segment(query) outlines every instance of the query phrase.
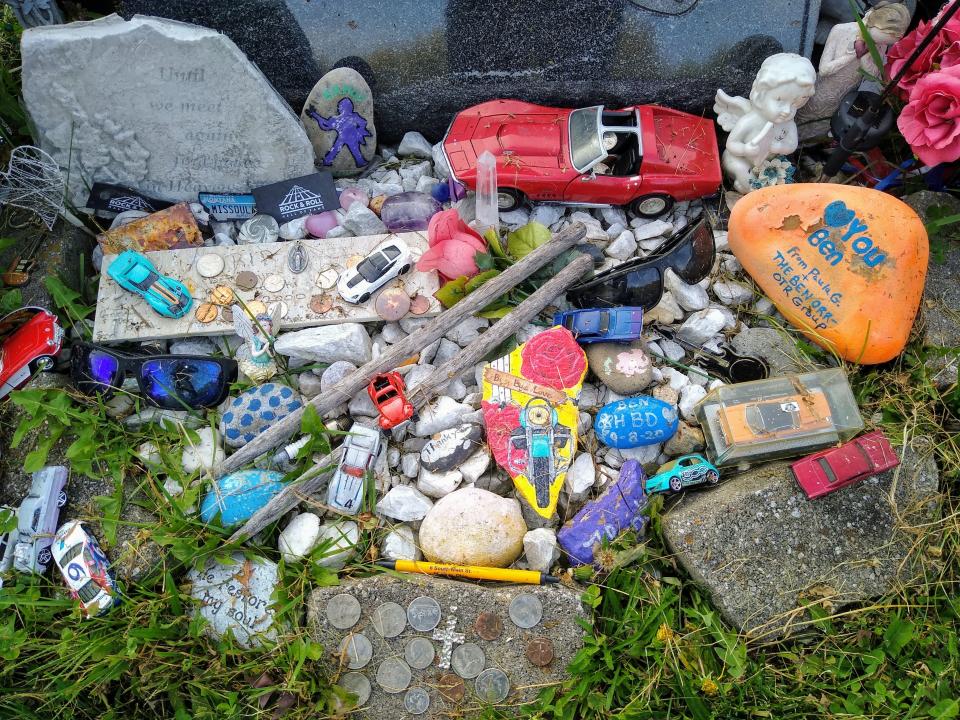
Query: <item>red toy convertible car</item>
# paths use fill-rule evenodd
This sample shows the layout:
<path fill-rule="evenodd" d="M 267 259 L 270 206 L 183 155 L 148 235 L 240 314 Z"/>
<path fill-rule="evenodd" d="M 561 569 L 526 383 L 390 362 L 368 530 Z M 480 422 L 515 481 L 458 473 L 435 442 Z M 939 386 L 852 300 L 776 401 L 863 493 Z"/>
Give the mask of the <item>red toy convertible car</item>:
<path fill-rule="evenodd" d="M 35 373 L 52 367 L 62 345 L 63 331 L 55 315 L 42 308 L 34 307 L 25 307 L 8 314 L 0 320 L 0 400 L 15 390 L 24 386 Z"/>
<path fill-rule="evenodd" d="M 405 384 L 402 376 L 397 371 L 392 371 L 375 375 L 368 385 L 368 393 L 379 414 L 378 424 L 383 430 L 388 430 L 414 417 L 415 413 L 414 407 L 405 396 Z"/>
<path fill-rule="evenodd" d="M 798 484 L 811 500 L 852 484 L 867 477 L 896 467 L 900 461 L 888 440 L 881 431 L 877 430 L 864 434 L 841 446 L 818 452 L 792 463 L 791 468 Z"/>
<path fill-rule="evenodd" d="M 478 156 L 488 149 L 497 159 L 498 206 L 501 211 L 513 210 L 527 197 L 531 200 L 590 206 L 628 205 L 636 215 L 650 219 L 667 213 L 675 201 L 690 200 L 714 193 L 722 180 L 717 138 L 712 120 L 653 105 L 640 105 L 612 111 L 600 106 L 572 109 L 551 108 L 515 100 L 493 100 L 461 111 L 451 123 L 442 145 L 454 179 L 476 190 Z"/>

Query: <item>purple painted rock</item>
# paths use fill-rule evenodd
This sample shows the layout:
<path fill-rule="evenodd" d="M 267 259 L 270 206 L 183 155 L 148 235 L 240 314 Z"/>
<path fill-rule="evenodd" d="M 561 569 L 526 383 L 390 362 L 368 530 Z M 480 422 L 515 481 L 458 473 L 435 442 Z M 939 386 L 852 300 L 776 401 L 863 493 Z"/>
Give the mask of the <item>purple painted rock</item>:
<path fill-rule="evenodd" d="M 441 210 L 441 204 L 429 195 L 421 192 L 403 192 L 389 197 L 384 201 L 380 215 L 381 219 L 391 232 L 426 230 L 431 217 Z"/>
<path fill-rule="evenodd" d="M 364 206 L 368 206 L 370 201 L 370 197 L 368 193 L 360 188 L 356 187 L 349 187 L 342 190 L 339 197 L 340 201 L 340 207 L 345 211 L 349 209 L 350 205 L 356 202 L 360 202 Z"/>
<path fill-rule="evenodd" d="M 648 518 L 641 513 L 648 503 L 644 492 L 645 474 L 639 463 L 631 459 L 623 464 L 617 481 L 609 486 L 599 497 L 585 505 L 577 515 L 563 525 L 556 536 L 560 545 L 567 554 L 572 565 L 582 565 L 594 562 L 594 547 L 631 529 L 642 535 Z"/>

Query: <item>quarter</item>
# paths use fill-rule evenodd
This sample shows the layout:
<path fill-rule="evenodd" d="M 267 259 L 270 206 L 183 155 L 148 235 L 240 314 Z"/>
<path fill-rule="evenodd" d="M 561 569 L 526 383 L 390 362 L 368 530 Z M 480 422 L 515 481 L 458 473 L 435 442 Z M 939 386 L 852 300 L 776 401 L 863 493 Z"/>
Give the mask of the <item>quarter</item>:
<path fill-rule="evenodd" d="M 358 622 L 361 612 L 361 607 L 359 601 L 353 596 L 349 594 L 343 593 L 333 597 L 327 602 L 326 609 L 326 615 L 329 622 L 335 627 L 343 630 L 351 628 Z"/>
<path fill-rule="evenodd" d="M 468 679 L 476 677 L 483 671 L 486 659 L 483 650 L 477 645 L 473 643 L 466 643 L 457 647 L 453 650 L 451 662 L 452 668 L 459 676 Z"/>
<path fill-rule="evenodd" d="M 371 660 L 373 651 L 371 642 L 366 636 L 361 633 L 351 633 L 342 640 L 340 647 L 340 655 L 346 662 L 349 669 L 355 670 L 365 667 Z"/>
<path fill-rule="evenodd" d="M 527 593 L 521 593 L 512 600 L 509 607 L 509 615 L 514 624 L 521 628 L 532 628 L 541 621 L 543 613 L 543 607 L 541 601 L 534 595 Z"/>
<path fill-rule="evenodd" d="M 266 291 L 273 293 L 280 292 L 285 286 L 285 281 L 283 277 L 277 274 L 268 276 L 264 279 L 263 286 Z"/>
<path fill-rule="evenodd" d="M 508 696 L 510 689 L 509 677 L 501 670 L 496 668 L 490 668 L 482 672 L 477 678 L 475 682 L 475 688 L 477 696 L 481 701 L 492 704 L 504 701 Z"/>
<path fill-rule="evenodd" d="M 371 693 L 371 684 L 367 677 L 363 674 L 358 672 L 347 672 L 341 678 L 338 684 L 348 692 L 357 696 L 356 706 L 363 706 L 367 701 Z"/>
<path fill-rule="evenodd" d="M 436 628 L 439 623 L 441 614 L 441 609 L 439 604 L 434 598 L 427 596 L 419 596 L 412 601 L 408 606 L 407 611 L 407 617 L 410 624 L 415 630 L 422 632 L 427 632 Z"/>
<path fill-rule="evenodd" d="M 376 632 L 386 638 L 390 638 L 395 637 L 403 631 L 407 623 L 407 617 L 403 607 L 396 603 L 392 602 L 386 602 L 377 607 L 371 615 L 371 623 Z"/>
<path fill-rule="evenodd" d="M 411 715 L 420 715 L 426 712 L 430 705 L 430 699 L 428 693 L 422 687 L 415 687 L 408 690 L 404 698 L 404 707 Z"/>
<path fill-rule="evenodd" d="M 424 637 L 415 637 L 408 641 L 404 649 L 404 659 L 413 669 L 424 669 L 432 663 L 435 657 L 435 649 L 431 641 Z"/>
<path fill-rule="evenodd" d="M 398 658 L 390 657 L 381 662 L 377 670 L 376 678 L 378 683 L 385 692 L 392 694 L 400 693 L 407 688 L 411 680 L 412 675 L 410 667 L 402 660 Z"/>
<path fill-rule="evenodd" d="M 199 257 L 196 263 L 196 269 L 198 274 L 205 278 L 211 278 L 217 276 L 224 270 L 225 264 L 222 256 L 210 253 Z"/>

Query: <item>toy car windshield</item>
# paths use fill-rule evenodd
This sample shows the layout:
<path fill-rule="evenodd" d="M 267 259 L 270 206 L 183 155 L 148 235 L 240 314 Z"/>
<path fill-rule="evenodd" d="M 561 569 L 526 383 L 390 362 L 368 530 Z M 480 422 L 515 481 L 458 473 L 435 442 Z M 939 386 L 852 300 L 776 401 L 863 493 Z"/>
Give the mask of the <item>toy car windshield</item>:
<path fill-rule="evenodd" d="M 609 174 L 625 176 L 634 174 L 639 171 L 639 161 L 642 155 L 638 114 L 634 111 L 605 111 L 604 106 L 593 106 L 572 111 L 569 120 L 569 131 L 571 163 L 578 172 L 586 172 L 605 160 L 617 166 L 603 171 Z"/>
<path fill-rule="evenodd" d="M 381 251 L 360 262 L 357 267 L 358 273 L 368 282 L 373 282 L 377 280 L 389 264 L 389 260 Z"/>
<path fill-rule="evenodd" d="M 787 403 L 766 403 L 748 406 L 745 411 L 746 422 L 752 431 L 759 434 L 797 429 L 799 425 L 799 408 L 796 403 L 789 402 Z"/>
<path fill-rule="evenodd" d="M 571 331 L 581 335 L 588 334 L 601 334 L 609 331 L 610 321 L 610 317 L 609 313 L 596 311 L 570 315 L 565 318 L 563 326 Z"/>

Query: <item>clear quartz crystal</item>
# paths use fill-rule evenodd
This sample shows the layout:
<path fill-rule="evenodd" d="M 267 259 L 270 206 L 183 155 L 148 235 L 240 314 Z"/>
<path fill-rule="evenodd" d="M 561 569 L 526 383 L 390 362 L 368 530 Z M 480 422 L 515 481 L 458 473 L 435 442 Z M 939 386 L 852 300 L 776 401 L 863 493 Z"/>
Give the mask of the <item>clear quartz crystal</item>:
<path fill-rule="evenodd" d="M 495 157 L 488 151 L 484 151 L 477 160 L 476 223 L 476 228 L 481 234 L 489 227 L 497 228 L 499 224 L 499 218 L 497 196 L 497 178 Z"/>

